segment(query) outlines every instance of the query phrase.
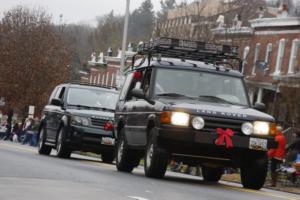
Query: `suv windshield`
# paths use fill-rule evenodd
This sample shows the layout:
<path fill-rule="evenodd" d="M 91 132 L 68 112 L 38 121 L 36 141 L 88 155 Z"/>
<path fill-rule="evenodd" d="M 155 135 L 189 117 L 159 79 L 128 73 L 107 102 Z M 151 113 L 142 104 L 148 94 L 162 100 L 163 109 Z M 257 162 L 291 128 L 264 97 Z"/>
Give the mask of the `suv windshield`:
<path fill-rule="evenodd" d="M 67 100 L 67 104 L 69 105 L 73 105 L 87 107 L 98 108 L 102 108 L 114 110 L 118 99 L 118 94 L 116 93 L 111 92 L 95 88 L 96 89 L 90 88 L 92 89 L 84 88 L 70 88 L 68 93 Z"/>
<path fill-rule="evenodd" d="M 165 69 L 159 68 L 157 71 L 155 87 L 154 91 L 156 96 L 163 96 L 178 97 L 182 98 L 186 97 L 189 98 L 193 98 L 205 101 L 210 101 L 248 106 L 248 103 L 245 89 L 241 78 L 222 75 L 205 72 L 194 71 L 192 70 L 169 69 Z"/>

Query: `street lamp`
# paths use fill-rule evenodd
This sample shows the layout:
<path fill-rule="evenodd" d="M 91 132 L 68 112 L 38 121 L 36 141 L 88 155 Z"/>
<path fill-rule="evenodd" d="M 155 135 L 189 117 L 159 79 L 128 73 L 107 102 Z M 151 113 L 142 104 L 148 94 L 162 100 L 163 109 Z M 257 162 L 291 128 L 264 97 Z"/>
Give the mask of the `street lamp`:
<path fill-rule="evenodd" d="M 125 65 L 125 55 L 127 39 L 128 25 L 129 16 L 129 12 L 130 0 L 127 0 L 126 3 L 126 11 L 125 16 L 124 29 L 123 34 L 122 49 L 121 60 L 120 73 L 122 77 L 124 71 Z"/>

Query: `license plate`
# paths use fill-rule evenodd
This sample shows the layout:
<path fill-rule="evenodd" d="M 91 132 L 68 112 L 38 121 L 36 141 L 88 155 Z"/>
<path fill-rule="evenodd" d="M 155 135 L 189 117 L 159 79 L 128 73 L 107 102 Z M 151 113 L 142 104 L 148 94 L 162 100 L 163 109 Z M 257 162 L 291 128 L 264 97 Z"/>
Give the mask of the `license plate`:
<path fill-rule="evenodd" d="M 101 144 L 108 145 L 114 145 L 115 143 L 115 139 L 114 138 L 106 137 L 102 137 L 101 142 Z"/>
<path fill-rule="evenodd" d="M 251 149 L 258 150 L 265 150 L 263 151 L 267 150 L 267 141 L 266 139 L 254 138 L 250 138 L 249 144 L 249 148 Z"/>

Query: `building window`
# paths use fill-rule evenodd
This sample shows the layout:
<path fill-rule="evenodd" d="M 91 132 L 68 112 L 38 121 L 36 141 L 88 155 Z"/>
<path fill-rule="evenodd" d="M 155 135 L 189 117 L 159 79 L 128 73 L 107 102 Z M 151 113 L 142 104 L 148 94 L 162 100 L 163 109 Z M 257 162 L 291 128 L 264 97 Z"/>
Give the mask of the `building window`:
<path fill-rule="evenodd" d="M 98 79 L 97 84 L 100 84 L 100 74 L 98 74 Z"/>
<path fill-rule="evenodd" d="M 279 75 L 281 71 L 281 67 L 283 60 L 284 53 L 285 47 L 285 39 L 280 39 L 279 43 L 278 52 L 276 63 L 274 74 L 275 75 Z"/>
<path fill-rule="evenodd" d="M 247 63 L 247 58 L 249 54 L 250 48 L 251 47 L 247 46 L 244 48 L 243 56 L 243 60 L 242 71 L 240 72 L 244 73 L 244 68 Z"/>
<path fill-rule="evenodd" d="M 299 46 L 299 39 L 294 39 L 292 44 L 292 48 L 289 62 L 288 74 L 291 74 L 295 72 L 295 67 L 297 64 L 297 57 Z"/>
<path fill-rule="evenodd" d="M 257 43 L 255 48 L 254 63 L 253 64 L 252 75 L 257 75 L 255 74 L 256 66 L 256 62 L 257 62 L 259 57 L 261 44 L 259 43 Z"/>
<path fill-rule="evenodd" d="M 272 43 L 269 43 L 267 46 L 265 58 L 265 63 L 269 63 L 270 59 L 270 56 L 272 52 Z"/>
<path fill-rule="evenodd" d="M 113 72 L 111 76 L 111 86 L 114 86 L 115 73 Z"/>

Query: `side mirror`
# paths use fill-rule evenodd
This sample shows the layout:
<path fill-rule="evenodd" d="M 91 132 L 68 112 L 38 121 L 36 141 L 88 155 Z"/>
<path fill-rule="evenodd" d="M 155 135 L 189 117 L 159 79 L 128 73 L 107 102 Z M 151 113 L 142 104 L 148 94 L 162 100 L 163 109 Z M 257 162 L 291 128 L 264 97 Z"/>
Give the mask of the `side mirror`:
<path fill-rule="evenodd" d="M 255 104 L 253 108 L 260 111 L 265 111 L 266 107 L 264 103 L 255 103 Z"/>
<path fill-rule="evenodd" d="M 137 98 L 146 100 L 148 102 L 153 105 L 155 104 L 155 101 L 154 101 L 147 97 L 146 96 L 143 91 L 142 89 L 133 89 L 131 92 L 131 94 L 132 96 Z"/>
<path fill-rule="evenodd" d="M 52 105 L 62 107 L 63 105 L 63 104 L 62 100 L 53 98 L 50 103 L 50 105 Z"/>

